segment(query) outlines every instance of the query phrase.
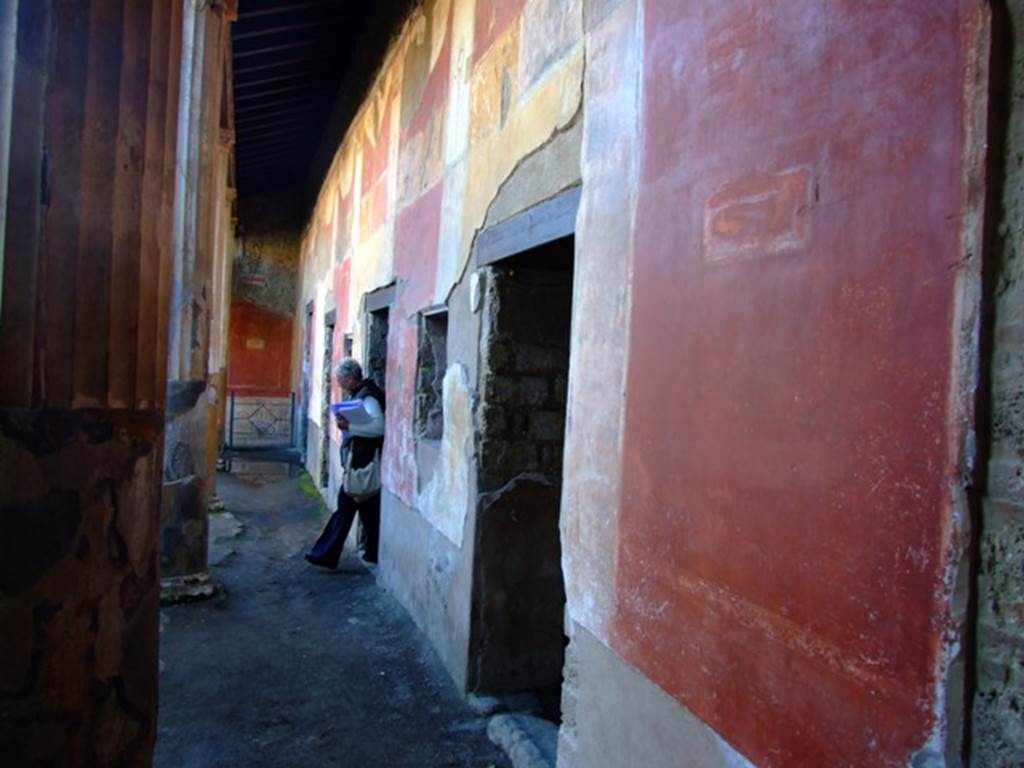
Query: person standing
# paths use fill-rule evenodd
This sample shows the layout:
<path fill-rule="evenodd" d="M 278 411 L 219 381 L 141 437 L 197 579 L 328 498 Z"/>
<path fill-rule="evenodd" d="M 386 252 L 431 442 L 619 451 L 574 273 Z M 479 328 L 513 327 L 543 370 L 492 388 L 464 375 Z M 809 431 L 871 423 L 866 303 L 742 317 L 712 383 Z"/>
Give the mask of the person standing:
<path fill-rule="evenodd" d="M 354 358 L 345 358 L 336 367 L 335 376 L 345 399 L 360 399 L 369 420 L 362 424 L 351 424 L 339 414 L 334 415 L 343 436 L 341 450 L 342 484 L 338 496 L 337 510 L 328 521 L 323 531 L 305 559 L 313 565 L 332 569 L 336 567 L 355 516 L 358 512 L 366 535 L 363 560 L 369 563 L 377 563 L 380 521 L 380 492 L 379 485 L 369 493 L 358 495 L 348 492 L 347 483 L 350 472 L 370 467 L 373 462 L 380 463 L 384 431 L 385 394 L 372 379 L 364 379 L 361 365 Z M 375 476 L 379 477 L 379 465 Z"/>

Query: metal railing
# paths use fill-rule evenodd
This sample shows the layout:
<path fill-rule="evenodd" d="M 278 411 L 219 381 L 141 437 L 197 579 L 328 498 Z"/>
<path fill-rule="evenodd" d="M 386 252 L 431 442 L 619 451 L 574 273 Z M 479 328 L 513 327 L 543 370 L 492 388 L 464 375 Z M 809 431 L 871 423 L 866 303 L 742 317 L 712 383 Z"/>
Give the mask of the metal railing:
<path fill-rule="evenodd" d="M 226 450 L 296 449 L 297 429 L 297 417 L 295 392 L 286 397 L 258 397 L 231 392 L 228 396 L 226 429 L 224 437 Z"/>

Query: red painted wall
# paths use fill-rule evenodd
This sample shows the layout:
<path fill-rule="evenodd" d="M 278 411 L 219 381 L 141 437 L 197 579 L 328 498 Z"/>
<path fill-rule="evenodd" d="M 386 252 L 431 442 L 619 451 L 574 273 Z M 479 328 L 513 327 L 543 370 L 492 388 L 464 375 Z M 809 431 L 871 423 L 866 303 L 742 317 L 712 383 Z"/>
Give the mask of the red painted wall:
<path fill-rule="evenodd" d="M 383 468 L 385 484 L 410 505 L 414 503 L 417 478 L 414 453 L 413 418 L 418 335 L 417 312 L 431 305 L 436 273 L 443 185 L 438 183 L 399 213 L 395 233 L 395 269 L 398 285 L 398 295 L 389 315 L 387 395 L 389 412 L 386 427 Z"/>
<path fill-rule="evenodd" d="M 758 0 L 687 3 L 648 2 L 645 12 L 644 156 L 637 219 L 614 645 L 616 649 L 759 765 L 905 765 L 934 727 L 935 677 L 946 619 L 951 489 L 957 480 L 949 406 L 954 303 L 960 247 L 964 51 L 969 43 L 969 2 L 765 2 Z"/>
<path fill-rule="evenodd" d="M 292 318 L 262 308 L 248 302 L 233 302 L 231 307 L 229 360 L 228 365 L 228 389 L 239 394 L 266 396 L 288 396 L 290 392 L 290 381 L 292 345 Z"/>

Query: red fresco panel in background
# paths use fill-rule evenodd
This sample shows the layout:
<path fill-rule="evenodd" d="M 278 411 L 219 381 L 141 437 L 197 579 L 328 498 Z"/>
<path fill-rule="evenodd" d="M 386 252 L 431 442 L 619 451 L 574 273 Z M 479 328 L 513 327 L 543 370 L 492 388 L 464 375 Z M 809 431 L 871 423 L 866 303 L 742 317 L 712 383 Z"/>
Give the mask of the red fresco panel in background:
<path fill-rule="evenodd" d="M 665 0 L 645 10 L 644 159 L 638 205 L 615 617 L 612 644 L 619 652 L 759 765 L 904 765 L 931 733 L 947 596 L 943 582 L 954 480 L 948 403 L 953 339 L 952 315 L 960 237 L 963 76 L 971 19 L 964 3 L 762 2 L 677 3 Z"/>
<path fill-rule="evenodd" d="M 288 396 L 290 392 L 292 330 L 292 317 L 276 313 L 247 302 L 233 302 L 231 306 L 230 329 L 230 345 L 228 373 L 228 389 L 234 393 L 258 396 Z"/>
<path fill-rule="evenodd" d="M 383 470 L 385 485 L 410 506 L 415 500 L 416 471 L 412 430 L 417 352 L 417 313 L 432 304 L 436 274 L 443 184 L 437 183 L 415 201 L 400 212 L 396 224 L 394 253 L 397 282 L 397 296 L 389 315 L 387 378 L 388 417 L 386 421 L 385 457 Z"/>

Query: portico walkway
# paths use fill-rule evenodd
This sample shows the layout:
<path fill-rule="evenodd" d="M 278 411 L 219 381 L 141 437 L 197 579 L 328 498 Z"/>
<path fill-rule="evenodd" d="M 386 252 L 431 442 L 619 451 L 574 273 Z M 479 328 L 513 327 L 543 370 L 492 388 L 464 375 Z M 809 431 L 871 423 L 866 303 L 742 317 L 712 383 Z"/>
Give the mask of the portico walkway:
<path fill-rule="evenodd" d="M 486 722 L 465 705 L 445 672 L 410 619 L 354 556 L 347 555 L 337 573 L 315 569 L 302 560 L 302 552 L 317 535 L 326 513 L 307 480 L 279 479 L 260 485 L 220 473 L 217 486 L 228 516 L 211 514 L 213 547 L 211 562 L 214 577 L 227 593 L 208 602 L 164 607 L 161 611 L 161 687 L 159 733 L 154 764 L 162 768 L 365 766 L 481 768 L 507 765 L 506 758 L 487 740 Z"/>

